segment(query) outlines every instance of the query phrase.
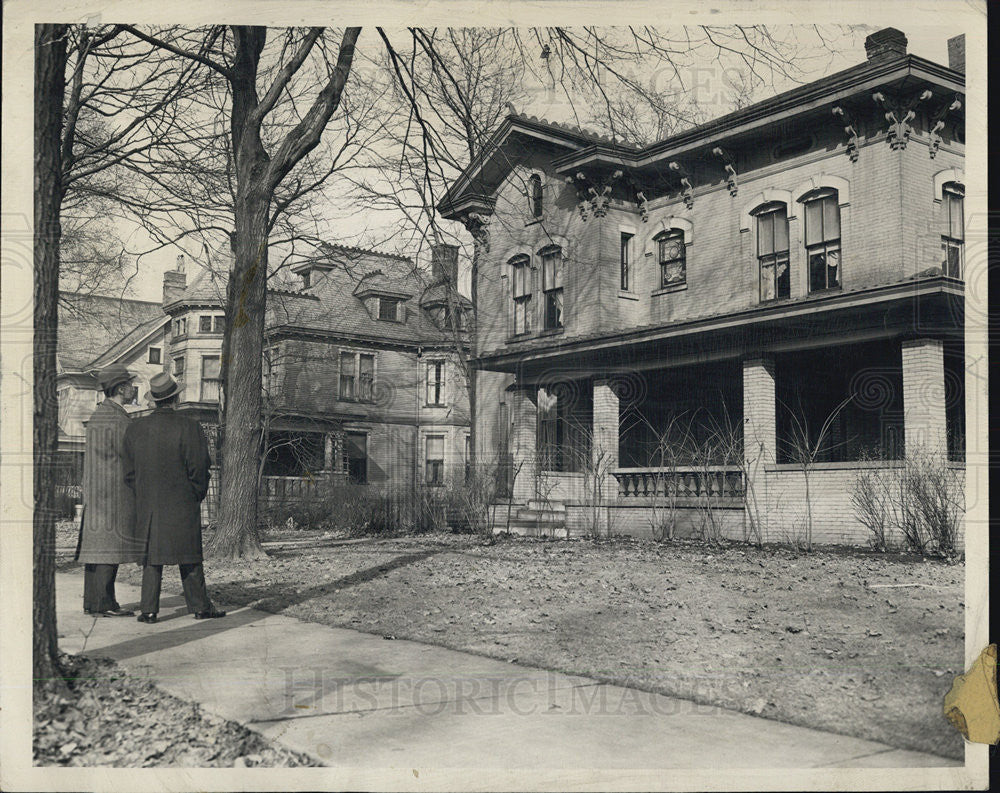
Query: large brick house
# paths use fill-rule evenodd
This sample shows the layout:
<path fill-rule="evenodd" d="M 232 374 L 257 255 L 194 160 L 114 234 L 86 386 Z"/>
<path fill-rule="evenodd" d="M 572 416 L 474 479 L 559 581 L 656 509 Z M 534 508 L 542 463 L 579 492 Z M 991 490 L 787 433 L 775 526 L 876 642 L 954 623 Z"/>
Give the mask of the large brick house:
<path fill-rule="evenodd" d="M 600 525 L 640 535 L 652 531 L 667 494 L 673 493 L 679 533 L 698 524 L 708 504 L 723 535 L 740 538 L 756 525 L 771 542 L 793 540 L 806 520 L 801 450 L 816 452 L 808 474 L 818 542 L 865 543 L 865 531 L 852 514 L 849 491 L 862 466 L 891 465 L 908 453 L 937 453 L 959 468 L 964 460 L 963 310 L 964 70 L 962 41 L 949 41 L 949 67 L 907 54 L 904 34 L 889 28 L 867 37 L 867 61 L 639 149 L 575 128 L 513 113 L 440 203 L 444 216 L 464 222 L 478 245 L 477 450 L 496 450 L 522 530 L 574 534 Z"/>
<path fill-rule="evenodd" d="M 440 246 L 434 250 L 431 279 L 408 258 L 331 244 L 321 256 L 292 266 L 299 283 L 268 291 L 263 369 L 266 442 L 262 472 L 267 493 L 307 495 L 313 484 L 331 478 L 388 487 L 446 485 L 464 480 L 469 431 L 468 393 L 458 350 L 467 346 L 468 300 L 457 294 L 457 247 Z M 169 371 L 183 386 L 178 409 L 193 415 L 205 426 L 216 459 L 221 411 L 221 365 L 224 325 L 225 280 L 204 267 L 189 283 L 183 255 L 164 276 L 162 303 L 126 305 L 135 321 L 120 328 L 120 337 L 96 340 L 100 349 L 72 356 L 72 367 L 60 375 L 75 396 L 64 400 L 67 407 L 86 402 L 78 411 L 60 410 L 61 424 L 74 425 L 76 448 L 82 449 L 83 422 L 100 398 L 91 372 L 103 365 L 120 362 L 139 372 L 140 402 L 134 409 L 146 409 L 147 378 L 156 371 Z M 59 342 L 69 355 L 71 333 Z"/>

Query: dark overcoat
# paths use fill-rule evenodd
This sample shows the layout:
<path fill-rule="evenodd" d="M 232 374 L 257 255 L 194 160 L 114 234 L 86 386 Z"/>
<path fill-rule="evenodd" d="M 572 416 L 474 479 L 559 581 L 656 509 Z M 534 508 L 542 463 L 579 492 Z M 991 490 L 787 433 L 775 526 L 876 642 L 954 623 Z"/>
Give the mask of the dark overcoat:
<path fill-rule="evenodd" d="M 200 425 L 193 419 L 167 407 L 155 409 L 151 414 L 132 420 L 125 435 L 123 453 L 125 481 L 135 492 L 137 522 L 140 528 L 149 533 L 145 564 L 168 565 L 202 562 L 202 544 L 200 503 L 207 495 L 211 461 L 206 438 Z"/>
<path fill-rule="evenodd" d="M 83 476 L 83 513 L 77 555 L 79 562 L 94 564 L 111 564 L 142 561 L 146 536 L 137 530 L 133 492 L 124 484 L 122 460 L 123 439 L 131 421 L 123 407 L 113 400 L 105 399 L 96 409 L 86 424 Z"/>

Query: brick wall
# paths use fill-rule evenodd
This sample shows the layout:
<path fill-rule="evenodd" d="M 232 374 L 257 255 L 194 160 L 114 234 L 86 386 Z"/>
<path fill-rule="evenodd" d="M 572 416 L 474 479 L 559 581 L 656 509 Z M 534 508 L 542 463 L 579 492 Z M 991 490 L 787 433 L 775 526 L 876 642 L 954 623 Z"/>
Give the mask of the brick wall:
<path fill-rule="evenodd" d="M 537 267 L 537 250 L 552 241 L 565 245 L 566 261 L 564 275 L 565 337 L 634 326 L 690 319 L 749 308 L 759 304 L 755 224 L 746 214 L 755 198 L 781 192 L 792 196 L 788 211 L 792 297 L 805 297 L 808 291 L 803 212 L 795 198 L 811 185 L 846 185 L 840 196 L 843 289 L 852 290 L 903 280 L 940 262 L 940 202 L 935 203 L 933 175 L 942 169 L 961 166 L 961 149 L 949 139 L 932 160 L 929 155 L 929 137 L 919 121 L 906 149 L 892 150 L 885 140 L 886 125 L 877 114 L 870 119 L 855 163 L 847 156 L 836 124 L 815 130 L 812 151 L 776 162 L 764 157 L 748 158 L 749 169 L 739 175 L 738 196 L 732 196 L 722 180 L 695 183 L 693 208 L 688 210 L 678 196 L 652 200 L 647 223 L 642 223 L 635 205 L 613 198 L 606 217 L 580 218 L 575 189 L 553 172 L 545 172 L 546 212 L 540 223 L 529 220 L 522 186 L 531 170 L 543 171 L 550 166 L 537 152 L 524 167 L 515 170 L 498 192 L 496 215 L 491 223 L 491 251 L 480 270 L 480 351 L 503 347 L 510 333 L 510 289 L 507 260 L 518 253 L 529 254 Z M 687 239 L 687 281 L 685 289 L 658 295 L 659 271 L 654 235 L 678 221 L 691 223 Z M 634 228 L 631 296 L 619 291 L 620 232 Z M 535 274 L 535 329 L 541 328 L 541 274 Z"/>
<path fill-rule="evenodd" d="M 920 339 L 902 342 L 904 436 L 908 455 L 920 451 L 945 458 L 947 453 L 944 365 L 943 343 L 934 339 Z"/>

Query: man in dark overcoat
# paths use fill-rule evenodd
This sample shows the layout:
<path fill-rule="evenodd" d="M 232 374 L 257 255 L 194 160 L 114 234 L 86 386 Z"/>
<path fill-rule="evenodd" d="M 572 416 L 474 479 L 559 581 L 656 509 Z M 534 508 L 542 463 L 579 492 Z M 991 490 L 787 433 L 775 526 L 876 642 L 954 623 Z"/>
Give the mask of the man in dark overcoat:
<path fill-rule="evenodd" d="M 149 397 L 156 404 L 151 414 L 133 420 L 125 434 L 123 452 L 125 482 L 135 493 L 137 524 L 146 534 L 139 621 L 152 623 L 157 621 L 163 565 L 179 565 L 185 600 L 189 611 L 198 619 L 224 617 L 226 612 L 214 609 L 206 590 L 203 567 L 200 503 L 207 495 L 211 461 L 204 432 L 196 420 L 175 411 L 180 385 L 164 371 L 151 377 Z"/>
<path fill-rule="evenodd" d="M 145 542 L 136 531 L 134 499 L 132 491 L 124 484 L 122 468 L 122 451 L 124 436 L 131 419 L 123 406 L 132 402 L 135 396 L 134 376 L 122 366 L 116 365 L 100 371 L 96 377 L 105 397 L 86 423 L 83 480 L 83 509 L 76 558 L 85 565 L 84 580 L 84 609 L 87 614 L 106 616 L 131 616 L 134 612 L 120 607 L 115 595 L 115 581 L 120 563 L 142 561 Z"/>

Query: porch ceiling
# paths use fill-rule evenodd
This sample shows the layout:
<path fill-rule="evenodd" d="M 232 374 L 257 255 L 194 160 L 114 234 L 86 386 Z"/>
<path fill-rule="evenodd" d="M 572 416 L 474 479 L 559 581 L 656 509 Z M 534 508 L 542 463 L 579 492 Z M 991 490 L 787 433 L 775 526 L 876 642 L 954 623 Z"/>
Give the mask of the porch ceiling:
<path fill-rule="evenodd" d="M 529 341 L 481 355 L 472 361 L 477 368 L 518 374 L 527 379 L 550 371 L 554 365 L 579 377 L 676 366 L 866 341 L 880 338 L 930 336 L 940 337 L 961 335 L 964 327 L 963 283 L 953 279 L 939 276 L 852 293 L 835 293 L 706 318 L 571 339 Z"/>

